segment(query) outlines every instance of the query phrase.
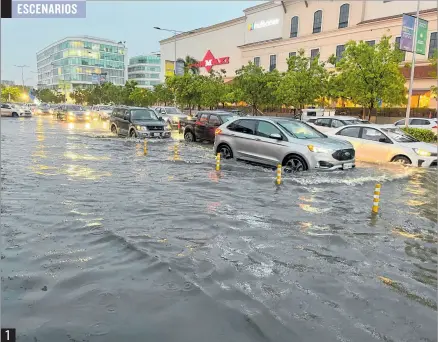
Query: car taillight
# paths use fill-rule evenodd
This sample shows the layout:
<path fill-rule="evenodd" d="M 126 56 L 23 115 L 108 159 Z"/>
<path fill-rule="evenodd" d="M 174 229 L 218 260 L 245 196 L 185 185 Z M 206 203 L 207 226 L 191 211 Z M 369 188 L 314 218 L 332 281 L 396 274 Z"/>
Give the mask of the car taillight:
<path fill-rule="evenodd" d="M 222 130 L 218 128 L 215 130 L 215 135 L 219 135 L 222 134 Z"/>
<path fill-rule="evenodd" d="M 438 128 L 438 126 L 436 125 L 431 128 L 434 129 Z"/>

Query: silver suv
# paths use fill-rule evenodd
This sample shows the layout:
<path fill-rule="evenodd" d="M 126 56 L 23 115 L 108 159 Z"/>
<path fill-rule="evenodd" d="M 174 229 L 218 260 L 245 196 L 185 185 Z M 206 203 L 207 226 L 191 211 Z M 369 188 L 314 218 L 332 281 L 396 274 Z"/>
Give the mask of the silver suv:
<path fill-rule="evenodd" d="M 317 169 L 333 170 L 338 169 L 349 169 L 355 167 L 355 151 L 351 143 L 328 137 L 304 122 L 292 119 L 272 117 L 247 117 L 230 120 L 216 129 L 214 148 L 215 153 L 220 153 L 224 159 L 233 158 L 271 166 L 281 163 L 285 172 L 293 172 Z"/>

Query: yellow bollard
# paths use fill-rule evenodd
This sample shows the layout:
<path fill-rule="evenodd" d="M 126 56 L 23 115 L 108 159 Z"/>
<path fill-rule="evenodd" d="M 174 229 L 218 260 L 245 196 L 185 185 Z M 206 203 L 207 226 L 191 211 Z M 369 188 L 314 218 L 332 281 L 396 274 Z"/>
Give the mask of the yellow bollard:
<path fill-rule="evenodd" d="M 144 155 L 147 155 L 148 150 L 147 147 L 147 141 L 145 138 L 144 143 Z"/>
<path fill-rule="evenodd" d="M 280 164 L 277 165 L 276 178 L 276 184 L 279 185 L 281 184 L 282 169 L 282 165 Z"/>
<path fill-rule="evenodd" d="M 216 160 L 216 171 L 220 171 L 220 162 L 221 154 L 219 153 L 217 153 Z"/>
<path fill-rule="evenodd" d="M 179 147 L 176 143 L 174 146 L 174 160 L 179 160 Z"/>
<path fill-rule="evenodd" d="M 380 196 L 381 184 L 376 184 L 374 192 L 373 200 L 373 204 L 372 211 L 374 213 L 378 213 L 379 207 Z"/>

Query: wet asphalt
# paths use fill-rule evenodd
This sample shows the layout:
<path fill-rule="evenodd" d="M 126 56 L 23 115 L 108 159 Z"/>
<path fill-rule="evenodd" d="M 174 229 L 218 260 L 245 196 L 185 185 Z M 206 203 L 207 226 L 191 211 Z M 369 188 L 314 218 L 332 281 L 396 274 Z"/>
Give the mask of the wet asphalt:
<path fill-rule="evenodd" d="M 186 144 L 178 134 L 170 140 L 148 141 L 148 155 L 143 154 L 143 142 L 135 139 L 118 138 L 109 133 L 108 123 L 75 124 L 61 123 L 45 116 L 28 119 L 1 118 L 1 203 L 2 327 L 16 327 L 19 342 L 57 342 L 176 341 L 180 342 L 249 341 L 298 342 L 437 341 L 437 171 L 385 164 L 381 165 L 358 163 L 356 169 L 332 172 L 310 172 L 284 176 L 282 186 L 275 186 L 275 170 L 233 161 L 223 161 L 221 171 L 216 173 L 212 144 Z M 375 183 L 382 184 L 379 215 L 370 214 Z"/>

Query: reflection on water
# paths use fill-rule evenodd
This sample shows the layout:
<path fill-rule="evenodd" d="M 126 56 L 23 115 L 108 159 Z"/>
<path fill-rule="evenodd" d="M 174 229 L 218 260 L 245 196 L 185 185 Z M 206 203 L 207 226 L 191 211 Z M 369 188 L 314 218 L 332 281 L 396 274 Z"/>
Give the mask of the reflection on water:
<path fill-rule="evenodd" d="M 210 144 L 181 144 L 175 154 L 174 141 L 150 141 L 148 157 L 143 156 L 143 141 L 110 137 L 105 122 L 93 122 L 88 129 L 84 123 L 67 123 L 36 118 L 29 121 L 2 120 L 2 230 L 5 246 L 2 250 L 2 326 L 20 326 L 19 341 L 67 341 L 144 342 L 146 333 L 148 342 L 174 341 L 176 335 L 182 341 L 228 341 L 251 342 L 299 342 L 437 341 L 436 330 L 437 242 L 436 221 L 437 182 L 436 173 L 399 166 L 358 164 L 357 170 L 328 173 L 314 172 L 285 176 L 284 186 L 274 186 L 275 171 L 234 161 L 222 160 L 221 171 L 216 172 Z M 383 182 L 379 215 L 371 215 L 373 190 L 377 182 Z M 182 160 L 171 162 L 177 154 Z"/>

